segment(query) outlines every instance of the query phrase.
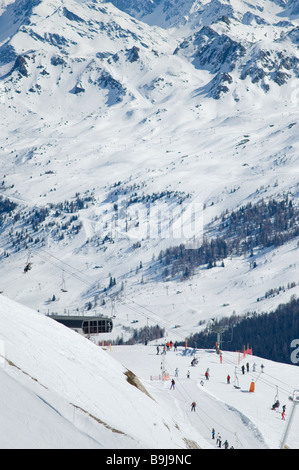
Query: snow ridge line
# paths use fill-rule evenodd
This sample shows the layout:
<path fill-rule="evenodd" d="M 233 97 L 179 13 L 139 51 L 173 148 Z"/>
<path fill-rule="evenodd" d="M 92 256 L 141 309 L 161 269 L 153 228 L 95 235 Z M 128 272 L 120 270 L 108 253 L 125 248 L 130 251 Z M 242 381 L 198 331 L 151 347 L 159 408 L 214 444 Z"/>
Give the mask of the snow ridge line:
<path fill-rule="evenodd" d="M 124 435 L 131 438 L 133 441 L 134 439 L 133 438 L 125 433 L 124 432 L 112 427 L 100 419 L 90 413 L 79 406 L 72 403 L 68 403 L 73 407 L 81 411 L 87 415 L 98 423 L 101 424 L 107 429 L 115 433 Z M 39 385 L 48 390 L 48 387 L 39 382 L 39 380 L 31 376 L 30 374 L 23 370 L 13 362 L 6 357 L 4 355 L 0 354 L 0 358 L 1 356 L 10 366 L 15 368 L 31 379 L 39 384 Z M 55 409 L 48 403 L 43 399 L 42 400 L 43 402 L 52 408 L 58 413 L 59 412 Z M 37 395 L 40 399 L 42 398 Z"/>
<path fill-rule="evenodd" d="M 39 380 L 35 378 L 30 375 L 30 374 L 23 370 L 18 366 L 6 357 L 4 355 L 0 354 L 0 358 L 1 356 L 10 366 L 14 367 L 25 375 L 32 379 L 32 380 L 36 382 L 43 387 L 48 390 L 48 388 L 38 381 Z"/>
<path fill-rule="evenodd" d="M 133 438 L 125 433 L 124 432 L 112 427 L 103 421 L 99 418 L 98 418 L 79 406 L 72 403 L 70 403 L 70 405 L 84 413 L 87 414 L 87 415 L 98 423 L 103 425 L 106 428 L 115 433 L 124 435 L 131 438 L 133 441 Z"/>

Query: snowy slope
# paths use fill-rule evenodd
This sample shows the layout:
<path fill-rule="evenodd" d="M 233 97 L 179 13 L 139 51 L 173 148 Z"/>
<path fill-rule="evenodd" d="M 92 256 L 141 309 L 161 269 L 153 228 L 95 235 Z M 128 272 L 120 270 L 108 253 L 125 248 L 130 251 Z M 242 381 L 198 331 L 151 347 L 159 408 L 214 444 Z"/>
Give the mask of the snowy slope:
<path fill-rule="evenodd" d="M 136 2 L 42 1 L 1 1 L 0 34 L 0 95 L 1 137 L 0 150 L 1 194 L 17 204 L 17 208 L 1 228 L 1 290 L 5 295 L 41 312 L 83 309 L 89 302 L 98 313 L 111 314 L 111 296 L 116 298 L 116 315 L 113 337 L 131 335 L 135 319 L 139 326 L 158 323 L 169 330 L 180 324 L 179 339 L 199 328 L 199 323 L 210 318 L 250 311 L 268 311 L 298 292 L 297 240 L 257 254 L 257 268 L 252 272 L 248 258 L 227 259 L 225 268 L 201 269 L 189 280 L 163 282 L 156 263 L 161 249 L 180 243 L 183 239 L 157 235 L 157 223 L 148 237 L 148 196 L 155 214 L 161 212 L 170 229 L 175 226 L 181 205 L 198 204 L 203 210 L 197 213 L 203 222 L 197 234 L 200 239 L 214 217 L 248 203 L 273 197 L 279 200 L 287 193 L 298 202 L 298 21 L 294 4 L 275 1 L 232 1 Z M 266 291 L 295 281 L 296 287 L 279 296 L 256 303 Z M 73 213 L 59 207 L 66 201 L 75 202 L 78 193 L 89 202 Z M 32 223 L 34 212 L 48 209 L 49 213 L 36 228 Z M 119 209 L 118 224 L 115 228 L 115 205 L 122 210 L 134 197 L 125 217 Z M 25 275 L 23 270 L 29 256 L 33 269 Z M 116 279 L 116 287 L 107 289 L 111 277 Z M 154 198 L 165 190 L 171 197 Z M 68 293 L 60 291 L 64 280 Z"/>
<path fill-rule="evenodd" d="M 1 296 L 0 300 L 2 360 L 1 376 L 3 385 L 1 389 L 1 448 L 74 448 L 78 447 L 95 448 L 158 448 L 162 442 L 165 448 L 175 445 L 184 446 L 183 438 L 190 438 L 187 430 L 178 432 L 174 417 L 159 404 L 146 394 L 127 382 L 125 374 L 128 370 L 106 352 L 67 328 L 44 316 L 21 306 Z"/>
<path fill-rule="evenodd" d="M 171 351 L 166 353 L 165 360 L 165 367 L 170 375 L 170 379 L 175 378 L 175 390 L 170 390 L 170 380 L 163 384 L 154 379 L 162 360 L 161 355 L 155 357 L 155 346 L 146 346 L 140 345 L 135 347 L 117 346 L 112 348 L 111 355 L 136 372 L 143 380 L 151 394 L 164 402 L 165 409 L 177 408 L 179 414 L 183 415 L 185 423 L 200 431 L 201 435 L 206 439 L 205 448 L 216 448 L 216 444 L 211 438 L 212 427 L 222 435 L 222 445 L 226 438 L 230 446 L 239 449 L 276 449 L 280 448 L 292 407 L 292 403 L 289 398 L 297 387 L 298 379 L 298 368 L 265 360 L 255 356 L 248 355 L 244 358 L 237 353 L 223 351 L 222 363 L 214 350 L 196 350 L 179 348 L 177 352 Z M 298 448 L 297 432 L 299 419 L 298 409 L 294 416 L 294 421 L 290 429 L 286 444 L 292 448 Z M 281 407 L 275 411 L 271 410 L 277 392 Z M 248 361 L 250 370 L 243 375 L 241 369 L 242 365 L 246 366 Z M 189 366 L 195 354 L 199 363 L 194 367 Z M 286 421 L 282 420 L 281 414 L 284 403 L 286 407 Z M 196 413 L 191 412 L 191 404 L 194 400 L 197 404 Z M 255 391 L 250 394 L 249 389 L 252 381 L 255 381 Z M 209 368 L 210 377 L 207 382 L 204 374 Z M 177 379 L 175 375 L 175 368 L 179 370 Z M 227 384 L 227 375 L 230 375 L 230 384 Z M 264 372 L 261 374 L 261 365 L 264 365 Z M 142 358 L 142 362 L 136 360 L 137 356 Z M 191 378 L 186 378 L 189 370 Z M 241 388 L 236 390 L 235 383 Z M 255 363 L 255 372 L 252 370 Z"/>
<path fill-rule="evenodd" d="M 199 350 L 195 353 L 200 362 L 194 367 L 189 366 L 195 351 L 183 348 L 166 353 L 164 366 L 170 378 L 163 382 L 158 377 L 161 372 L 162 356 L 156 354 L 156 345 L 114 346 L 105 350 L 43 315 L 0 296 L 1 344 L 1 430 L 0 445 L 1 449 L 18 448 L 59 448 L 112 449 L 215 449 L 215 442 L 210 438 L 213 426 L 232 447 L 240 449 L 278 449 L 287 421 L 282 421 L 280 411 L 272 411 L 271 407 L 277 391 L 281 405 L 287 404 L 286 420 L 290 417 L 291 404 L 288 400 L 298 382 L 298 367 L 270 362 L 251 355 L 240 359 L 238 353 L 223 352 L 223 361 L 213 350 Z M 295 416 L 287 442 L 288 447 L 299 448 L 294 432 L 298 426 L 299 415 Z M 143 391 L 128 383 L 125 374 L 128 370 L 132 371 L 144 387 Z M 174 390 L 170 390 L 170 381 L 178 367 L 179 371 Z M 240 367 L 249 360 L 250 372 L 242 376 Z M 235 371 L 239 380 L 240 390 L 233 387 Z M 252 380 L 256 382 L 255 393 L 249 393 L 249 387 Z M 195 400 L 197 404 L 196 413 L 191 413 L 191 403 Z M 203 375 L 208 367 L 210 371 L 210 380 L 206 381 Z M 227 374 L 231 375 L 231 384 L 226 383 Z M 264 373 L 260 374 L 260 364 L 265 366 Z M 191 378 L 185 377 L 189 369 L 191 373 Z M 256 362 L 256 372 L 251 371 Z"/>

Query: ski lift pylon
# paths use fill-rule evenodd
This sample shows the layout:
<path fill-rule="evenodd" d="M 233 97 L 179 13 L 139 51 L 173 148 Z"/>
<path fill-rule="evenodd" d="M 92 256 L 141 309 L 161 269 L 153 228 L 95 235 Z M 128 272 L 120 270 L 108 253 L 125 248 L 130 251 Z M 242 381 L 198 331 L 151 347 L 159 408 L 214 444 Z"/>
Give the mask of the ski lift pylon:
<path fill-rule="evenodd" d="M 239 389 L 241 388 L 239 384 L 239 380 L 238 379 L 236 369 L 237 369 L 235 366 L 235 375 L 234 384 L 234 388 Z"/>
<path fill-rule="evenodd" d="M 115 305 L 115 298 L 112 298 L 111 301 L 111 318 L 116 318 Z"/>
<path fill-rule="evenodd" d="M 62 281 L 61 288 L 61 292 L 66 293 L 68 292 L 66 288 L 66 285 L 64 277 L 64 272 L 62 272 Z"/>

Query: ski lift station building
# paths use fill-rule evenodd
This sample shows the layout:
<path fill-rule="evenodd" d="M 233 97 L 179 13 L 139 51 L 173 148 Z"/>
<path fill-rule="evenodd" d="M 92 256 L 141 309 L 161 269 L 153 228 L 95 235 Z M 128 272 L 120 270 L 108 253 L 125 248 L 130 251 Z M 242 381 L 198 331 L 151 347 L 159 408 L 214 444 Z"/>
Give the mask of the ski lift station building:
<path fill-rule="evenodd" d="M 73 330 L 85 336 L 93 335 L 101 333 L 108 333 L 112 331 L 113 327 L 113 323 L 111 317 L 97 316 L 90 316 L 68 315 L 59 315 L 51 314 L 53 315 L 48 315 L 49 317 Z"/>

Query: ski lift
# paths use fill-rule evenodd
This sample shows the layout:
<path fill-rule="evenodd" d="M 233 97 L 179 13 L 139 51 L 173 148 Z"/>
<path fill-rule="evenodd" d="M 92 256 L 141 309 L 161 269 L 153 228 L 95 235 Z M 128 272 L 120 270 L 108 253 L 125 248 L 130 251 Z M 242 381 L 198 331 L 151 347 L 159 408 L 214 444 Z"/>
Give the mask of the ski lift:
<path fill-rule="evenodd" d="M 241 388 L 239 384 L 239 380 L 237 376 L 236 370 L 236 366 L 235 369 L 235 373 L 234 386 L 233 384 L 234 388 L 239 389 Z"/>
<path fill-rule="evenodd" d="M 276 384 L 276 393 L 275 395 L 273 404 L 271 409 L 274 410 L 278 408 L 279 408 L 280 404 L 279 400 L 278 387 Z"/>
<path fill-rule="evenodd" d="M 61 292 L 66 293 L 68 292 L 66 288 L 66 285 L 64 277 L 64 271 L 62 274 Z"/>
<path fill-rule="evenodd" d="M 31 254 L 29 253 L 26 264 L 24 268 L 24 273 L 25 273 L 29 272 L 32 268 L 32 262 L 30 262 L 30 260 Z"/>

